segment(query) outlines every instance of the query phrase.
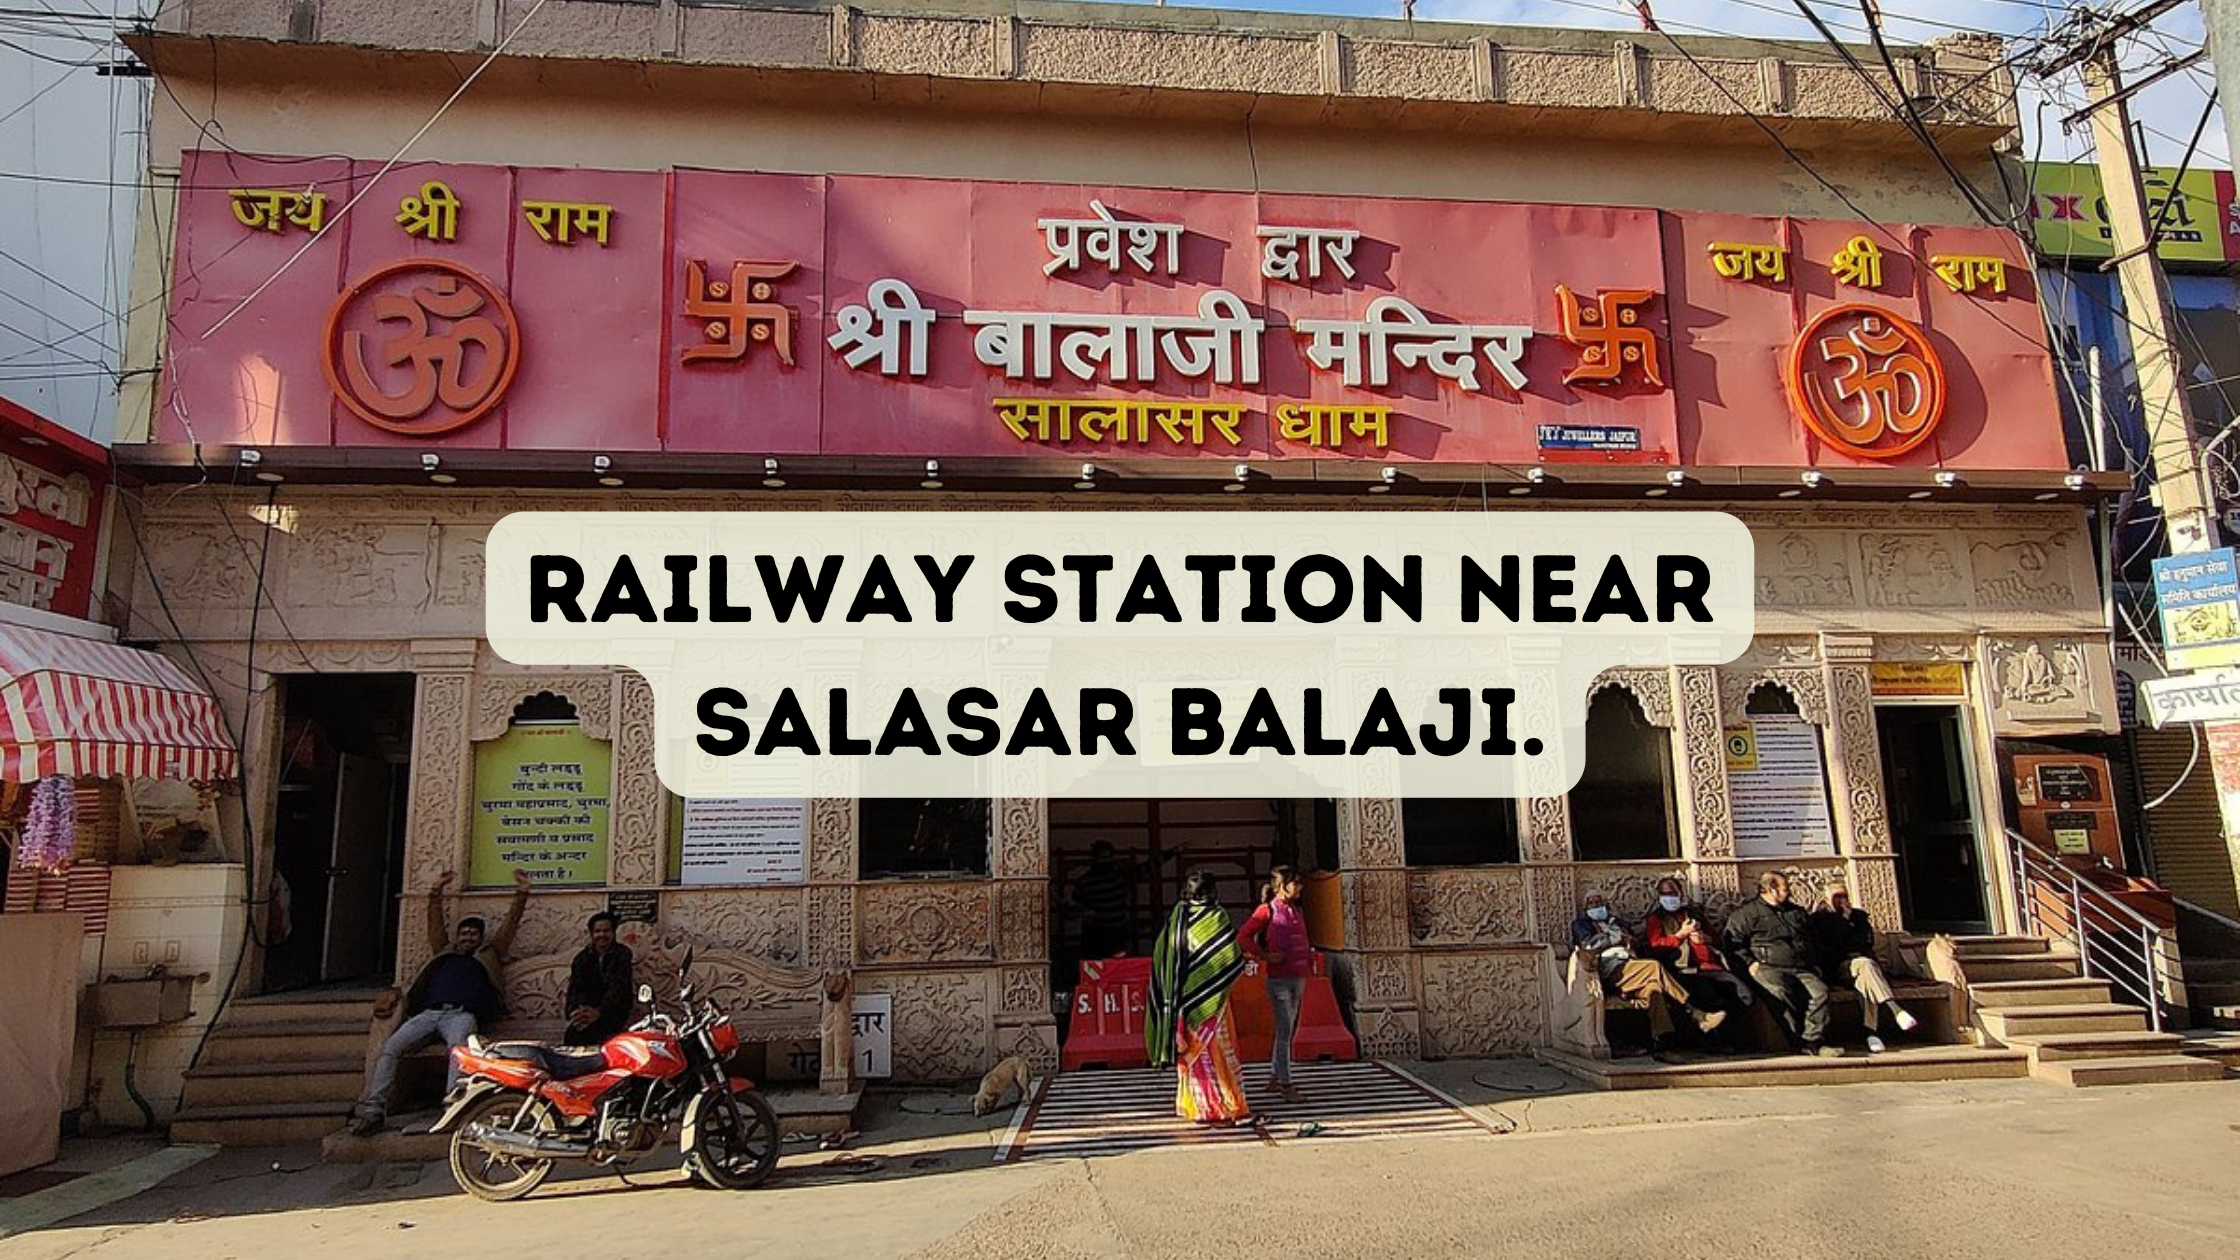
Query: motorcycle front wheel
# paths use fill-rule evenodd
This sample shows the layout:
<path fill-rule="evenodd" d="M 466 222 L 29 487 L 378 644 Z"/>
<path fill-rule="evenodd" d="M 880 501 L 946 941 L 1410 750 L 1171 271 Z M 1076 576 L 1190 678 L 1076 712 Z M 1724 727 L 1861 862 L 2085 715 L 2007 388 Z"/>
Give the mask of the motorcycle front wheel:
<path fill-rule="evenodd" d="M 712 1096 L 703 1100 L 695 1145 L 687 1154 L 687 1166 L 694 1175 L 711 1187 L 726 1190 L 744 1190 L 756 1187 L 768 1178 L 777 1165 L 782 1141 L 775 1112 L 757 1092 L 731 1095 L 732 1106 L 725 1106 L 721 1098 Z"/>
<path fill-rule="evenodd" d="M 502 1156 L 467 1139 L 467 1131 L 476 1125 L 544 1136 L 556 1136 L 560 1128 L 549 1104 L 532 1096 L 510 1091 L 493 1095 L 466 1111 L 452 1135 L 449 1156 L 450 1167 L 459 1186 L 477 1199 L 493 1202 L 515 1200 L 534 1191 L 551 1172 L 553 1160 Z"/>

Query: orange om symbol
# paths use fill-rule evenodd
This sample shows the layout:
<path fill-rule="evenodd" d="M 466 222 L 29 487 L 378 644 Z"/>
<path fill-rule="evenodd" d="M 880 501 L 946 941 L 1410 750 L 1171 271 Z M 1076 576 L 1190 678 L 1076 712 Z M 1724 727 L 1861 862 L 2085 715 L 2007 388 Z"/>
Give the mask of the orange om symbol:
<path fill-rule="evenodd" d="M 1823 313 L 1805 328 L 1792 347 L 1785 380 L 1792 405 L 1811 432 L 1836 450 L 1865 458 L 1890 459 L 1918 447 L 1933 433 L 1947 400 L 1946 380 L 1939 358 L 1923 331 L 1894 313 L 1866 304 L 1845 304 Z"/>
<path fill-rule="evenodd" d="M 390 432 L 419 436 L 447 433 L 473 422 L 495 406 L 513 378 L 519 359 L 519 331 L 511 306 L 497 289 L 474 272 L 447 262 L 417 259 L 381 267 L 352 286 L 338 301 L 329 319 L 326 372 L 337 396 L 362 420 Z M 369 314 L 374 325 L 395 331 L 385 336 L 351 325 Z M 376 339 L 375 361 L 369 364 L 365 346 L 370 337 Z"/>
<path fill-rule="evenodd" d="M 1586 304 L 1565 285 L 1556 286 L 1562 339 L 1581 349 L 1579 362 L 1562 377 L 1564 384 L 1617 384 L 1630 366 L 1638 369 L 1649 384 L 1663 388 L 1654 332 L 1642 324 L 1644 310 L 1657 294 L 1646 289 L 1599 290 L 1592 304 Z"/>

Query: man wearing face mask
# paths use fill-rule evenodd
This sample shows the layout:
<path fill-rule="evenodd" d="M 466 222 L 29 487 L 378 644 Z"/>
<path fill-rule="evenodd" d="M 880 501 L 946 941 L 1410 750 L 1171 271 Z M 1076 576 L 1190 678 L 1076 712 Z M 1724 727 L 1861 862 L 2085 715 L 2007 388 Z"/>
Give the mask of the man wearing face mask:
<path fill-rule="evenodd" d="M 1694 1004 L 1689 992 L 1662 962 L 1636 956 L 1636 938 L 1624 922 L 1612 913 L 1603 894 L 1591 891 L 1584 899 L 1583 913 L 1575 920 L 1572 929 L 1573 948 L 1591 953 L 1604 988 L 1648 1004 L 1652 1055 L 1663 1058 L 1675 1027 L 1671 1008 L 1684 1007 L 1700 1032 L 1709 1034 L 1727 1018 L 1724 1011 L 1705 1009 Z"/>
<path fill-rule="evenodd" d="M 1714 943 L 1708 914 L 1687 900 L 1679 880 L 1668 876 L 1657 883 L 1657 904 L 1645 919 L 1646 954 L 1670 965 L 1702 1006 L 1731 1012 L 1749 1007 L 1754 994 L 1740 976 L 1729 970 Z"/>
<path fill-rule="evenodd" d="M 1760 895 L 1733 913 L 1726 928 L 1728 945 L 1737 957 L 1747 959 L 1750 977 L 1763 989 L 1792 1042 L 1806 1054 L 1841 1057 L 1841 1048 L 1825 1044 L 1829 989 L 1819 974 L 1820 960 L 1805 910 L 1789 900 L 1789 882 L 1779 871 L 1768 871 L 1760 877 Z"/>

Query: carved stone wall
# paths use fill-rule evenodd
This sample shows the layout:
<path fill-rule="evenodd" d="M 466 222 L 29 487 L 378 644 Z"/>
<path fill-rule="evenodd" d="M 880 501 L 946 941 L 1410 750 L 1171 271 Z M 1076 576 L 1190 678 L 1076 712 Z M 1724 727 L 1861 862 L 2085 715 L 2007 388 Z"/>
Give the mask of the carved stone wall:
<path fill-rule="evenodd" d="M 653 691 L 642 675 L 630 670 L 617 670 L 613 681 L 619 696 L 616 707 L 620 715 L 612 751 L 613 779 L 610 804 L 609 882 L 616 887 L 651 887 L 661 883 L 667 819 L 667 797 L 653 769 L 657 734 Z"/>
<path fill-rule="evenodd" d="M 870 966 L 993 960 L 995 956 L 991 885 L 984 882 L 879 881 L 857 885 L 856 935 L 859 961 Z"/>
<path fill-rule="evenodd" d="M 1416 946 L 1465 946 L 1520 942 L 1530 938 L 1531 924 L 1526 872 L 1518 867 L 1415 868 L 1407 872 L 1409 938 Z"/>
<path fill-rule="evenodd" d="M 404 895 L 399 912 L 403 924 L 398 934 L 397 976 L 412 977 L 427 957 L 422 934 L 413 929 L 414 902 L 446 871 L 465 872 L 467 853 L 468 798 L 472 775 L 472 752 L 468 732 L 468 707 L 473 679 L 463 670 L 422 671 L 417 682 L 402 884 Z"/>
<path fill-rule="evenodd" d="M 1423 990 L 1421 1021 L 1423 1055 L 1430 1058 L 1490 1056 L 1526 1052 L 1546 1042 L 1541 955 L 1535 950 L 1522 950 L 1472 954 L 1425 954 L 1420 960 Z"/>
<path fill-rule="evenodd" d="M 1828 667 L 1833 714 L 1828 770 L 1838 842 L 1843 852 L 1855 855 L 1890 854 L 1893 843 L 1888 821 L 1879 740 L 1875 726 L 1870 669 L 1866 664 L 1842 664 Z"/>
<path fill-rule="evenodd" d="M 1683 852 L 1698 858 L 1723 858 L 1732 856 L 1734 848 L 1721 711 L 1719 671 L 1705 666 L 1674 670 L 1673 690 L 1677 697 L 1677 738 L 1673 764 L 1677 776 L 1676 795 Z"/>
<path fill-rule="evenodd" d="M 792 888 L 750 889 L 726 888 L 718 889 L 669 889 L 660 895 L 661 926 L 683 928 L 749 955 L 801 967 L 811 966 L 806 945 L 805 891 Z"/>
<path fill-rule="evenodd" d="M 989 972 L 870 973 L 857 976 L 857 992 L 893 994 L 893 1069 L 895 1080 L 909 1082 L 961 1081 L 983 1074 L 995 1061 L 990 1031 L 994 1025 Z"/>
<path fill-rule="evenodd" d="M 1521 803 L 1519 818 L 1523 828 L 1522 844 L 1527 860 L 1534 863 L 1569 862 L 1573 856 L 1568 796 L 1530 797 Z"/>

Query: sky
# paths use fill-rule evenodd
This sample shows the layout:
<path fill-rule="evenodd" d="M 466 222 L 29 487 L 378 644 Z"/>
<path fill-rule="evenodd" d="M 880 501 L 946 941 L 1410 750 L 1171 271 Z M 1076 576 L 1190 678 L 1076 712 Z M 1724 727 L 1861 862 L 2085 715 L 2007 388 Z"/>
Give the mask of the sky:
<path fill-rule="evenodd" d="M 97 74 L 94 64 L 126 55 L 95 26 L 54 15 L 129 15 L 152 8 L 154 0 L 0 0 L 0 395 L 104 443 L 113 431 L 119 321 L 131 257 L 134 210 L 132 184 L 140 178 L 149 81 Z M 1887 38 L 1897 43 L 1923 43 L 1961 28 L 2023 39 L 2040 33 L 2072 6 L 2055 0 L 1879 0 Z M 2195 166 L 2231 166 L 2221 113 L 2207 109 L 2211 79 L 2206 63 L 2144 92 L 2132 102 L 2152 162 L 2175 166 L 2205 111 L 2209 117 Z M 1416 17 L 1427 20 L 1639 30 L 1634 0 L 1416 0 Z M 1818 42 L 1818 36 L 1790 0 L 1650 0 L 1660 25 L 1674 35 L 1720 34 Z M 2021 98 L 2026 150 L 2047 160 L 2089 160 L 2091 143 L 2083 128 L 2065 136 L 2058 120 L 2084 103 L 2074 73 L 2049 83 L 2025 82 Z M 2189 3 L 2157 20 L 2151 33 L 2128 49 L 2127 68 L 2136 75 L 2204 39 L 2199 6 Z M 1365 16 L 1400 17 L 1402 0 L 1197 0 L 1199 6 Z M 1828 24 L 1847 40 L 1866 40 L 1860 0 L 1811 0 Z M 2135 8 L 2138 0 L 2098 0 L 2098 7 Z"/>

